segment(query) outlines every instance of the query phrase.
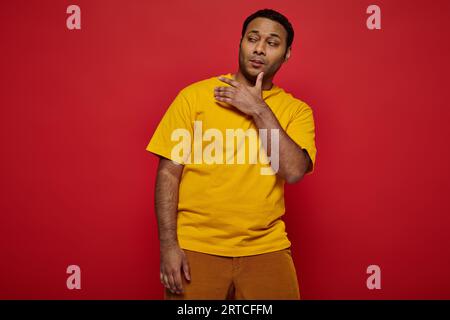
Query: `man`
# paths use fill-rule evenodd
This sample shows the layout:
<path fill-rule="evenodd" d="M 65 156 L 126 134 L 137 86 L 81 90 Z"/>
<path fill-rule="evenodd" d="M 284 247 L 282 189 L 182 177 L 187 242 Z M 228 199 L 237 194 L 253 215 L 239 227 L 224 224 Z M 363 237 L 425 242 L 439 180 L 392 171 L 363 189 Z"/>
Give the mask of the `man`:
<path fill-rule="evenodd" d="M 165 299 L 300 299 L 299 287 L 284 223 L 281 218 L 285 211 L 284 200 L 284 183 L 297 183 L 304 175 L 313 173 L 316 155 L 314 122 L 312 109 L 307 105 L 271 82 L 283 63 L 290 58 L 294 32 L 288 20 L 276 11 L 265 9 L 256 12 L 246 19 L 243 26 L 239 54 L 239 68 L 236 74 L 226 74 L 194 83 L 181 90 L 164 115 L 146 149 L 160 157 L 156 181 L 155 202 L 160 244 L 160 278 L 165 287 Z M 260 162 L 250 161 L 255 150 L 242 139 L 234 143 L 239 131 L 249 133 L 245 137 L 251 143 L 252 132 L 258 130 Z M 236 161 L 242 151 L 246 161 Z"/>

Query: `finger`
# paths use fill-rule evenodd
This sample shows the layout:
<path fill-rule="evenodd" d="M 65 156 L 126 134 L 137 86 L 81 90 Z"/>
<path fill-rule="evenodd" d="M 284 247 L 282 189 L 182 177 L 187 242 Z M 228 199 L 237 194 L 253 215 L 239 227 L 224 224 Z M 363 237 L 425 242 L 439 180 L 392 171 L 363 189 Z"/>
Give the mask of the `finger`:
<path fill-rule="evenodd" d="M 240 84 L 240 83 L 232 79 L 227 78 L 223 77 L 222 77 L 217 78 L 221 81 L 226 83 L 229 84 L 234 87 L 238 87 Z"/>
<path fill-rule="evenodd" d="M 231 104 L 232 100 L 231 98 L 217 96 L 216 99 L 216 100 L 224 102 Z"/>
<path fill-rule="evenodd" d="M 232 98 L 234 97 L 234 93 L 232 92 L 226 91 L 222 91 L 224 92 L 216 92 L 215 95 L 217 97 L 225 97 Z"/>
<path fill-rule="evenodd" d="M 161 283 L 164 283 L 163 273 L 161 271 L 160 273 L 160 279 Z"/>
<path fill-rule="evenodd" d="M 168 276 L 164 274 L 163 277 L 163 282 L 165 287 L 169 289 L 170 287 L 169 283 Z"/>
<path fill-rule="evenodd" d="M 173 294 L 176 290 L 176 288 L 174 279 L 172 274 L 169 274 L 168 277 L 170 289 L 172 292 Z"/>
<path fill-rule="evenodd" d="M 180 270 L 179 270 L 173 274 L 174 283 L 175 285 L 176 293 L 179 294 L 181 293 L 183 288 L 182 285 L 182 281 L 181 277 Z"/>
<path fill-rule="evenodd" d="M 259 89 L 260 91 L 262 87 L 263 78 L 264 76 L 264 72 L 260 72 L 257 77 L 255 85 L 255 88 Z"/>
<path fill-rule="evenodd" d="M 185 278 L 189 281 L 191 281 L 190 272 L 190 268 L 189 263 L 187 258 L 185 258 L 184 260 L 183 258 L 182 270 L 183 268 Z"/>
<path fill-rule="evenodd" d="M 236 88 L 232 87 L 215 87 L 214 90 L 216 92 L 225 92 L 223 91 L 227 92 L 227 91 L 231 92 L 235 92 L 236 90 Z"/>

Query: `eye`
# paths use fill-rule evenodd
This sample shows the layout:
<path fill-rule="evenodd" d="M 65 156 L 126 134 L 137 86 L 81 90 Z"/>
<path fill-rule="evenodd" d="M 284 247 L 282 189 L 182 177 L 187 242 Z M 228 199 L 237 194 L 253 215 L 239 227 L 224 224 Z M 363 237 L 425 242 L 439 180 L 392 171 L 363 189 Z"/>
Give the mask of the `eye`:
<path fill-rule="evenodd" d="M 269 45 L 273 46 L 277 46 L 278 44 L 275 42 L 269 42 Z"/>
<path fill-rule="evenodd" d="M 256 40 L 256 38 L 249 38 L 247 39 L 251 42 L 255 42 Z"/>

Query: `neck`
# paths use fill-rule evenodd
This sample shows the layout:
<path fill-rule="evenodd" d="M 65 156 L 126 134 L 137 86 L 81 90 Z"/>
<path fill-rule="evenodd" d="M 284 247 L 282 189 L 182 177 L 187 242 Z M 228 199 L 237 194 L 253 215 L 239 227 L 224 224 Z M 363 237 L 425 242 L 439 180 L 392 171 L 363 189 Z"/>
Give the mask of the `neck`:
<path fill-rule="evenodd" d="M 248 86 L 254 86 L 256 82 L 252 82 L 245 77 L 239 69 L 236 74 L 232 74 L 233 79 Z M 272 81 L 273 77 L 267 78 L 266 79 L 265 75 L 263 79 L 262 90 L 271 90 L 273 86 L 273 82 Z"/>

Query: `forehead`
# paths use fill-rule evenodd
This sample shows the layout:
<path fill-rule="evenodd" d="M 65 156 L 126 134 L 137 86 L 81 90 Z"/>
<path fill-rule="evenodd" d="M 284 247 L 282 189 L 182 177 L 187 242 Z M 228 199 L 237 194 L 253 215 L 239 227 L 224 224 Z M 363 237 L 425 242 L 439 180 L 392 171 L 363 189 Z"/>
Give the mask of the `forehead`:
<path fill-rule="evenodd" d="M 276 35 L 282 39 L 287 39 L 287 32 L 283 26 L 279 23 L 267 18 L 259 17 L 252 20 L 248 25 L 246 29 L 245 34 L 252 32 L 250 31 L 255 31 L 261 35 L 265 36 Z"/>

